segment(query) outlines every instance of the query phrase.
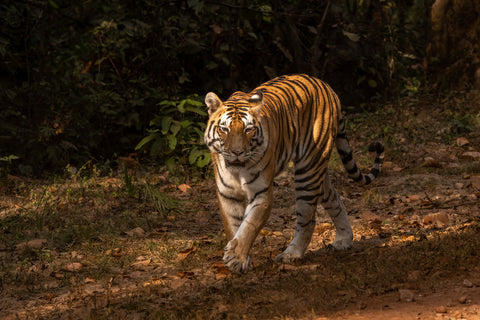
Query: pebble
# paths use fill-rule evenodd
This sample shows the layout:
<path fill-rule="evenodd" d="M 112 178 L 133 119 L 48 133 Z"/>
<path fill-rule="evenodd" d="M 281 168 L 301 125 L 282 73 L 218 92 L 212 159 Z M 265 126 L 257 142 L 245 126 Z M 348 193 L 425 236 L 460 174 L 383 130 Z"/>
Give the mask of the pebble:
<path fill-rule="evenodd" d="M 16 250 L 21 250 L 27 247 L 34 249 L 38 249 L 42 248 L 43 245 L 47 243 L 47 240 L 45 239 L 34 239 L 29 241 L 21 243 L 17 245 L 16 246 Z"/>
<path fill-rule="evenodd" d="M 472 288 L 473 286 L 473 284 L 470 280 L 466 279 L 463 281 L 463 285 L 468 288 Z"/>
<path fill-rule="evenodd" d="M 461 147 L 464 146 L 465 146 L 469 145 L 469 141 L 464 137 L 460 137 L 456 140 L 456 144 Z"/>
<path fill-rule="evenodd" d="M 445 306 L 441 305 L 442 306 L 438 306 L 435 310 L 436 313 L 447 313 L 447 308 Z"/>
<path fill-rule="evenodd" d="M 471 176 L 470 179 L 472 187 L 478 190 L 480 190 L 480 176 L 478 175 L 473 175 L 475 176 Z"/>
<path fill-rule="evenodd" d="M 411 290 L 405 289 L 399 289 L 399 291 L 400 301 L 405 302 L 413 302 L 414 300 L 414 294 Z"/>
<path fill-rule="evenodd" d="M 480 152 L 471 151 L 467 151 L 462 154 L 462 158 L 470 160 L 480 160 Z"/>
<path fill-rule="evenodd" d="M 468 299 L 467 296 L 461 296 L 458 300 L 458 301 L 460 304 L 464 304 L 466 303 Z"/>
<path fill-rule="evenodd" d="M 426 157 L 424 160 L 424 164 L 423 162 L 422 167 L 428 167 L 441 168 L 443 167 L 441 163 L 437 160 L 431 157 Z"/>

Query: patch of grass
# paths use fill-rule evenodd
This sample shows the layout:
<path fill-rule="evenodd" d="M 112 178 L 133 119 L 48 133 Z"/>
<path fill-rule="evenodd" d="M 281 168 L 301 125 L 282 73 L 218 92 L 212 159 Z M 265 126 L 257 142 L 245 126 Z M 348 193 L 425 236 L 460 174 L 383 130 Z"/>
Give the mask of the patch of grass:
<path fill-rule="evenodd" d="M 366 190 L 366 191 L 362 193 L 361 200 L 366 206 L 371 207 L 379 204 L 384 202 L 384 198 L 380 192 L 377 188 L 371 188 Z"/>

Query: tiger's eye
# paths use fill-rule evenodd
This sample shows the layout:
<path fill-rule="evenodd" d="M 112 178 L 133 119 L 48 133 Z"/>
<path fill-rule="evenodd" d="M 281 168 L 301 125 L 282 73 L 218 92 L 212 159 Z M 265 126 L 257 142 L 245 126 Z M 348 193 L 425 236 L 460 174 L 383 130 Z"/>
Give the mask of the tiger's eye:
<path fill-rule="evenodd" d="M 255 127 L 248 127 L 244 129 L 244 132 L 247 134 L 254 133 L 256 129 Z"/>
<path fill-rule="evenodd" d="M 226 134 L 229 132 L 229 128 L 228 127 L 220 126 L 218 128 L 219 133 L 220 132 Z"/>

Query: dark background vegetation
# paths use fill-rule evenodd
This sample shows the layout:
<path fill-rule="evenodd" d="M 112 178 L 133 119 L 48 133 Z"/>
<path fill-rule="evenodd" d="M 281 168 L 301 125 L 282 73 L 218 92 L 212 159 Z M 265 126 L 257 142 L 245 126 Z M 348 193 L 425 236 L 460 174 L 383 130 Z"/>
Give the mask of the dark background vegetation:
<path fill-rule="evenodd" d="M 67 165 L 80 167 L 90 160 L 112 167 L 119 156 L 129 155 L 146 134 L 152 137 L 144 145 L 156 145 L 154 154 L 159 160 L 204 166 L 207 159 L 200 154 L 202 124 L 207 120 L 199 102 L 208 91 L 215 91 L 225 100 L 234 90 L 250 90 L 264 81 L 282 74 L 302 72 L 317 76 L 330 83 L 350 111 L 359 111 L 381 102 L 419 93 L 472 87 L 480 61 L 473 58 L 478 52 L 478 34 L 466 32 L 478 24 L 478 5 L 473 1 L 457 1 L 453 6 L 446 1 L 441 16 L 430 19 L 434 0 L 384 1 L 242 0 L 214 1 L 188 0 L 181 1 L 121 0 L 86 1 L 48 0 L 3 0 L 0 9 L 0 159 L 1 172 L 37 176 L 64 170 Z"/>

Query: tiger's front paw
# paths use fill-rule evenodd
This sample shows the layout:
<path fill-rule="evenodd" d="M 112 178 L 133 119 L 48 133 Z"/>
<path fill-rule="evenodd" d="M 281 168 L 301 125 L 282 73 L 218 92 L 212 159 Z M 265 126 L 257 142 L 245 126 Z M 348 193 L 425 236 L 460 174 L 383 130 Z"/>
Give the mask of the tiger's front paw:
<path fill-rule="evenodd" d="M 248 271 L 250 263 L 250 257 L 246 256 L 243 258 L 236 254 L 235 249 L 238 244 L 238 239 L 233 239 L 228 242 L 224 250 L 223 260 L 226 266 L 231 272 L 236 273 L 245 273 Z"/>

